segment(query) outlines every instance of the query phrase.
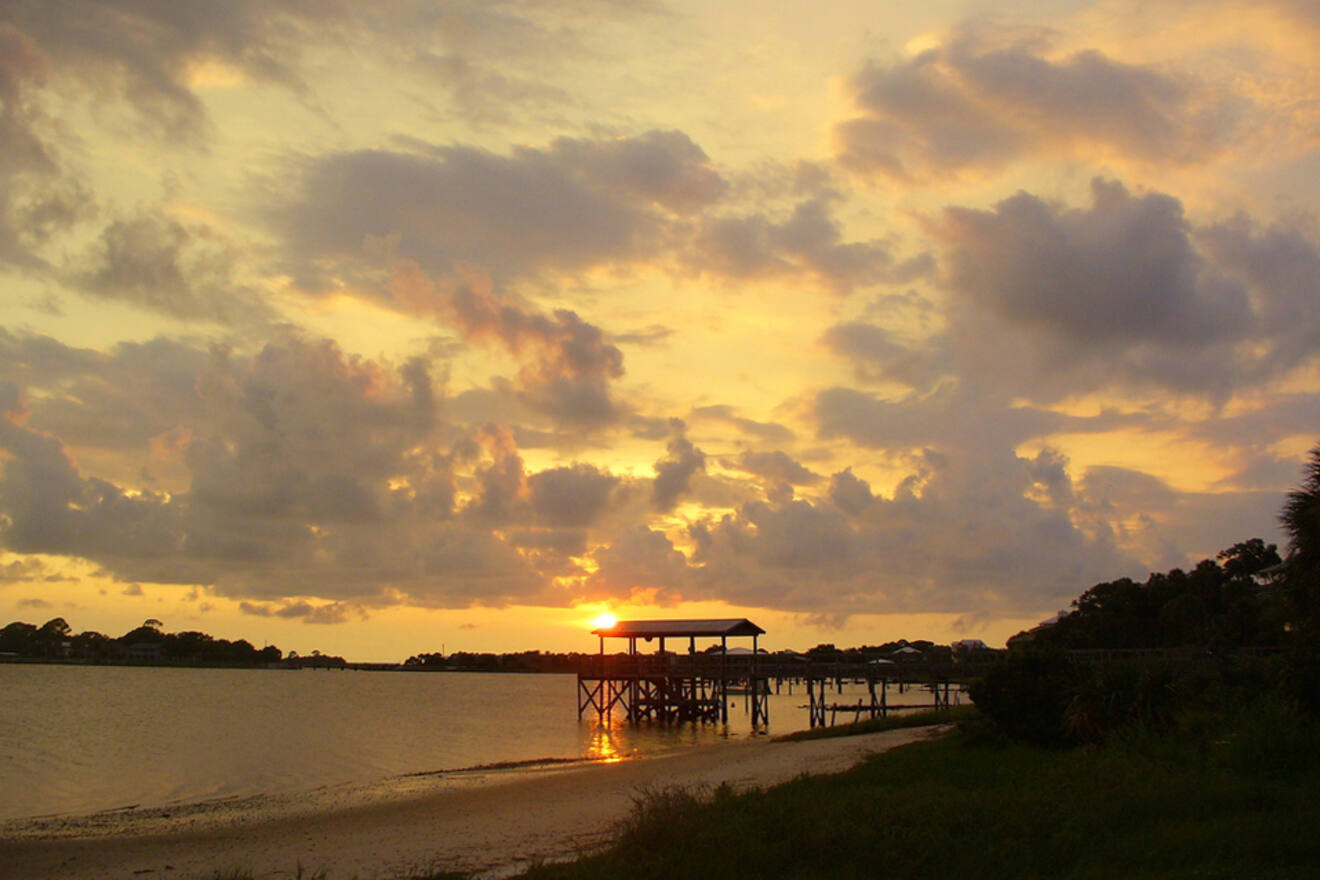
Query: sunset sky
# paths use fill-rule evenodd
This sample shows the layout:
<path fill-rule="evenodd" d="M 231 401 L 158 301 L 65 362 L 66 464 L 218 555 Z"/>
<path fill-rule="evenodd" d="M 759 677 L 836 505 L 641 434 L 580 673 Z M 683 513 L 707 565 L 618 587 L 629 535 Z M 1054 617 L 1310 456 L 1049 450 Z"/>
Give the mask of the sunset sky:
<path fill-rule="evenodd" d="M 621 617 L 749 617 L 768 630 L 768 648 L 979 638 L 993 645 L 1058 611 L 1095 582 L 1190 565 L 1250 536 L 1281 543 L 1276 516 L 1320 430 L 1320 10 L 1315 2 L 743 2 L 739 0 L 410 0 L 380 4 L 327 0 L 4 0 L 0 19 L 0 623 L 53 618 L 116 636 L 143 622 L 376 661 L 436 650 L 594 650 L 589 621 L 606 608 Z"/>

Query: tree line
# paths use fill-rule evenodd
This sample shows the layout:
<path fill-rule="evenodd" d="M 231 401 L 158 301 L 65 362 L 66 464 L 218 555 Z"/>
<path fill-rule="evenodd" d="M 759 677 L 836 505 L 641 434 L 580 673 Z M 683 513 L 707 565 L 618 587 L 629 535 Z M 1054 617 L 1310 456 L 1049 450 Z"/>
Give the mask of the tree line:
<path fill-rule="evenodd" d="M 21 621 L 12 622 L 0 630 L 0 653 L 23 659 L 101 663 L 137 662 L 222 665 L 259 665 L 281 661 L 285 657 L 278 647 L 271 645 L 259 649 L 244 639 L 232 641 L 197 631 L 165 632 L 161 621 L 152 619 L 116 638 L 93 631 L 74 633 L 65 618 L 56 617 L 39 626 Z"/>

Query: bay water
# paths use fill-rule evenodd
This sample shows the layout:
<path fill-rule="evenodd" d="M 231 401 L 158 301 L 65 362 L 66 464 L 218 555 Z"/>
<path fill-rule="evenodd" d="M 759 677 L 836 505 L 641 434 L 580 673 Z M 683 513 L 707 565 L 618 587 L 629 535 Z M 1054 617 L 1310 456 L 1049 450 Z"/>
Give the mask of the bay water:
<path fill-rule="evenodd" d="M 221 669 L 0 664 L 0 820 L 168 805 L 273 794 L 289 794 L 346 785 L 368 785 L 393 778 L 478 767 L 571 759 L 627 759 L 695 746 L 741 740 L 755 735 L 742 697 L 731 697 L 729 725 L 633 725 L 577 716 L 577 681 L 573 675 Z M 771 696 L 769 733 L 780 734 L 808 727 L 805 689 Z"/>

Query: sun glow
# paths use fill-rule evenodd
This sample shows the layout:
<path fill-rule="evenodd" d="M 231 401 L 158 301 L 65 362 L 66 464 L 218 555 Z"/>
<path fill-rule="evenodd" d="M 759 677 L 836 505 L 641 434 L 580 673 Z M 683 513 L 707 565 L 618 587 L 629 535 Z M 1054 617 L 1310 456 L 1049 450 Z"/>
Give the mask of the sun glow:
<path fill-rule="evenodd" d="M 612 629 L 618 621 L 615 615 L 607 611 L 600 614 L 593 621 L 593 627 L 597 629 Z"/>

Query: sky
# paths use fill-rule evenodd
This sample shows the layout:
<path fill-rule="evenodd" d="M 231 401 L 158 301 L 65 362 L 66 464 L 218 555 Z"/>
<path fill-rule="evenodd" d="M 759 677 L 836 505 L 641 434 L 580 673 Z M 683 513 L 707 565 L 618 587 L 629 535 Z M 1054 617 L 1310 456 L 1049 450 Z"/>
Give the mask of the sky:
<path fill-rule="evenodd" d="M 117 636 L 153 617 L 169 629 L 388 662 L 426 651 L 595 650 L 590 621 L 605 610 L 624 618 L 750 617 L 771 649 L 976 638 L 993 645 L 1059 611 L 1096 582 L 1189 566 L 1251 536 L 1282 543 L 1276 516 L 1320 430 L 1320 6 L 1313 0 L 928 3 L 561 0 L 408 0 L 372 5 L 333 0 L 2 0 L 0 29 L 0 621 L 52 619 Z"/>

